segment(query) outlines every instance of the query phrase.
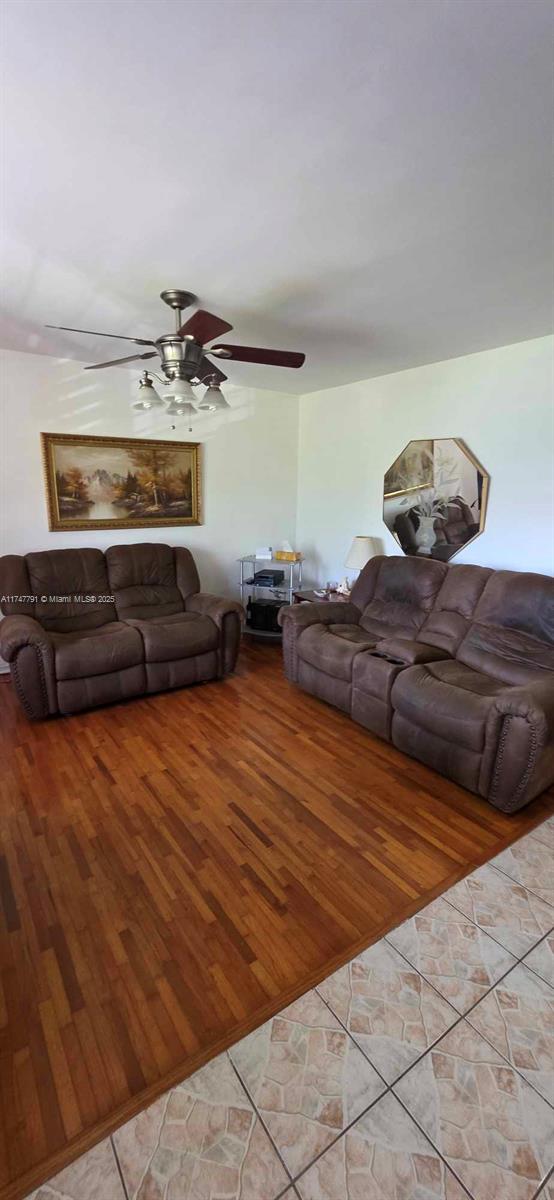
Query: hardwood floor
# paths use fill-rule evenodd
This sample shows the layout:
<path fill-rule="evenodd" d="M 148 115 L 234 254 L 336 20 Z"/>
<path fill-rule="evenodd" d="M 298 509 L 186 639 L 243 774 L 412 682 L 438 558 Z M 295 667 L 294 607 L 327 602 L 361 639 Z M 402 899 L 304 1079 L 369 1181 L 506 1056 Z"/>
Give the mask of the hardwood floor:
<path fill-rule="evenodd" d="M 554 812 L 553 791 L 509 818 L 368 734 L 342 714 L 295 689 L 284 680 L 276 646 L 246 644 L 237 674 L 224 682 L 168 693 L 68 718 L 31 725 L 23 715 L 7 682 L 0 685 L 2 844 L 0 858 L 0 1194 L 6 1200 L 22 1196 L 171 1085 L 272 1014 L 469 871 Z"/>

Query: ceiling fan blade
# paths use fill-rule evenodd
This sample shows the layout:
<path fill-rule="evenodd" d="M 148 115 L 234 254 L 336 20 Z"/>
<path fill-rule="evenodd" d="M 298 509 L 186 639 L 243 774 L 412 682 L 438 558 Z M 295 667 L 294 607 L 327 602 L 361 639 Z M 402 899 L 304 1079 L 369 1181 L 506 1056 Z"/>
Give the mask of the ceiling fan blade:
<path fill-rule="evenodd" d="M 98 364 L 89 365 L 84 368 L 86 370 L 91 370 L 102 369 L 116 365 L 139 360 L 145 360 L 157 357 L 157 351 L 123 357 Z"/>
<path fill-rule="evenodd" d="M 184 323 L 178 331 L 181 336 L 191 335 L 202 345 L 231 330 L 233 326 L 219 317 L 204 310 L 199 310 Z"/>
<path fill-rule="evenodd" d="M 78 332 L 100 337 L 106 337 L 115 338 L 119 340 L 130 340 L 139 345 L 147 345 L 151 346 L 156 344 L 154 341 L 145 339 L 136 338 L 125 335 L 117 335 L 95 331 L 86 330 L 67 327 L 57 326 L 48 324 L 44 326 L 48 328 L 73 332 Z"/>
<path fill-rule="evenodd" d="M 217 383 L 218 385 L 225 381 L 228 377 L 213 363 L 204 355 L 200 362 L 198 370 L 198 377 L 202 380 L 209 376 L 216 377 Z"/>
<path fill-rule="evenodd" d="M 223 352 L 221 357 L 239 361 L 294 368 L 300 368 L 305 361 L 305 354 L 301 353 L 226 344 L 218 345 L 210 348 L 209 353 Z"/>

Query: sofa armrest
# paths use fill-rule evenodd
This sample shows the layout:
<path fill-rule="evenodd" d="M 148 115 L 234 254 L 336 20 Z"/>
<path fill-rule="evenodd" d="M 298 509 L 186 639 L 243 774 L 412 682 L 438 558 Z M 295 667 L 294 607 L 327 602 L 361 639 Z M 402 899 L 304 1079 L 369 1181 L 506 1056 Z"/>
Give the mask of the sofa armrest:
<path fill-rule="evenodd" d="M 279 611 L 278 618 L 279 624 L 284 628 L 285 622 L 292 622 L 294 626 L 304 628 L 314 623 L 333 624 L 359 624 L 360 611 L 354 604 L 347 602 L 322 601 L 283 606 Z"/>
<path fill-rule="evenodd" d="M 452 657 L 447 651 L 425 643 L 399 637 L 391 637 L 378 642 L 374 649 L 373 653 L 406 665 L 417 665 L 447 659 Z"/>
<path fill-rule="evenodd" d="M 359 624 L 360 610 L 350 602 L 321 601 L 284 606 L 279 611 L 278 620 L 283 630 L 283 658 L 285 674 L 291 682 L 296 682 L 298 674 L 298 653 L 297 649 L 299 637 L 305 629 L 314 624 Z"/>
<path fill-rule="evenodd" d="M 219 646 L 218 650 L 219 664 L 219 675 L 223 675 L 232 672 L 236 664 L 240 642 L 241 628 L 244 622 L 245 614 L 243 606 L 236 601 L 207 593 L 198 592 L 188 597 L 185 603 L 185 611 L 208 617 L 215 623 L 219 631 Z"/>
<path fill-rule="evenodd" d="M 549 677 L 535 680 L 527 684 L 507 687 L 495 697 L 495 707 L 502 716 L 519 717 L 526 720 L 535 727 L 536 731 L 547 740 L 554 736 L 554 675 L 548 673 Z"/>
<path fill-rule="evenodd" d="M 52 643 L 47 633 L 36 619 L 29 616 L 16 614 L 5 617 L 0 623 L 0 654 L 10 664 L 19 650 L 26 646 L 35 646 L 46 651 L 52 651 Z"/>
<path fill-rule="evenodd" d="M 23 615 L 9 615 L 0 622 L 0 654 L 10 665 L 13 682 L 20 701 L 27 715 L 34 719 L 40 719 L 58 711 L 53 646 L 48 634 L 36 619 Z"/>
<path fill-rule="evenodd" d="M 549 673 L 544 679 L 537 679 L 527 684 L 505 687 L 495 698 L 487 725 L 485 759 L 490 772 L 488 787 L 488 800 L 504 811 L 511 812 L 523 806 L 554 781 L 554 772 L 552 760 L 552 744 L 554 740 L 554 677 Z"/>

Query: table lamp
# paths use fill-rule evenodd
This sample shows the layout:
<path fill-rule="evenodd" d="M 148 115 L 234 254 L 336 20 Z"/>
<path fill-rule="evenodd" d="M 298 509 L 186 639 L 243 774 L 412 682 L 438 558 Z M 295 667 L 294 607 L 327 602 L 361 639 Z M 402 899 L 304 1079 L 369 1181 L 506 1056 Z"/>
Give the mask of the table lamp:
<path fill-rule="evenodd" d="M 381 552 L 377 539 L 367 536 L 359 535 L 354 537 L 344 564 L 347 568 L 354 569 L 361 571 L 370 559 Z M 345 579 L 345 584 L 340 586 L 345 590 L 349 590 L 349 583 Z"/>

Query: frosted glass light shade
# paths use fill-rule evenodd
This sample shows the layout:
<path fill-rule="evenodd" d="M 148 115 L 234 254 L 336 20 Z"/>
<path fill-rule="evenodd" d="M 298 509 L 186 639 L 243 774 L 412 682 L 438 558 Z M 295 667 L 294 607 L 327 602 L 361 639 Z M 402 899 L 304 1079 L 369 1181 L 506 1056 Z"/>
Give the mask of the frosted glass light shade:
<path fill-rule="evenodd" d="M 230 407 L 219 387 L 213 384 L 208 386 L 202 400 L 198 406 L 200 410 L 207 411 L 223 410 Z"/>
<path fill-rule="evenodd" d="M 164 401 L 153 386 L 146 388 L 142 389 L 145 403 L 147 403 L 149 407 L 164 407 Z"/>
<path fill-rule="evenodd" d="M 163 395 L 164 400 L 172 402 L 180 405 L 183 402 L 193 403 L 196 399 L 194 392 L 189 381 L 178 378 L 170 381 Z"/>
<path fill-rule="evenodd" d="M 348 568 L 361 570 L 371 558 L 375 556 L 379 551 L 376 545 L 376 539 L 366 536 L 356 536 L 353 540 L 344 564 Z"/>
<path fill-rule="evenodd" d="M 177 398 L 173 398 L 166 411 L 168 415 L 172 415 L 188 417 L 190 419 L 196 415 L 196 409 L 192 404 L 186 401 L 182 402 Z"/>
<path fill-rule="evenodd" d="M 144 372 L 142 377 L 139 382 L 139 400 L 133 403 L 132 407 L 140 412 L 155 407 L 163 407 L 164 402 L 156 390 L 150 377 L 147 372 Z"/>

